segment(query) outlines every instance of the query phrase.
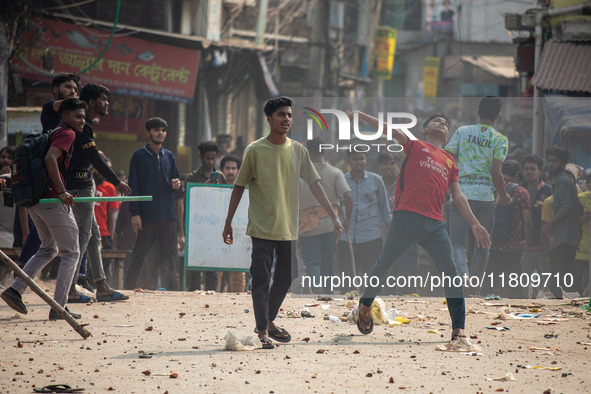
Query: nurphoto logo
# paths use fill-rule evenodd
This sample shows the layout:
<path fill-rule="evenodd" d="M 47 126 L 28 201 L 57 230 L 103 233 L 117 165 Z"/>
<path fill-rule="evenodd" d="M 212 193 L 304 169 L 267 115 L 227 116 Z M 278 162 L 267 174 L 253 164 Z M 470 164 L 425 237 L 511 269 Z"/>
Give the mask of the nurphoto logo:
<path fill-rule="evenodd" d="M 385 134 L 388 141 L 392 141 L 392 131 L 395 129 L 401 130 L 410 140 L 418 140 L 409 130 L 417 124 L 417 120 L 416 116 L 410 113 L 398 112 L 378 113 L 379 125 L 378 129 L 373 133 L 360 130 L 358 113 L 354 113 L 352 122 L 344 111 L 333 109 L 320 109 L 320 112 L 309 107 L 304 107 L 304 113 L 310 117 L 307 122 L 307 139 L 310 140 L 314 138 L 314 123 L 316 123 L 322 132 L 329 132 L 328 124 L 325 118 L 322 114 L 331 114 L 337 117 L 338 131 L 337 137 L 339 142 L 347 141 L 351 143 L 352 139 L 351 129 L 353 130 L 354 138 L 363 141 L 375 141 L 379 140 L 381 136 Z M 396 143 L 385 145 L 381 143 L 366 144 L 362 143 L 349 144 L 345 146 L 340 146 L 337 144 L 324 143 L 319 145 L 319 151 L 327 150 L 364 152 L 368 152 L 373 146 L 379 151 L 384 148 L 391 152 L 402 152 L 402 146 Z M 406 123 L 400 123 L 400 119 L 406 119 L 411 121 Z M 384 117 L 386 130 L 384 134 Z"/>

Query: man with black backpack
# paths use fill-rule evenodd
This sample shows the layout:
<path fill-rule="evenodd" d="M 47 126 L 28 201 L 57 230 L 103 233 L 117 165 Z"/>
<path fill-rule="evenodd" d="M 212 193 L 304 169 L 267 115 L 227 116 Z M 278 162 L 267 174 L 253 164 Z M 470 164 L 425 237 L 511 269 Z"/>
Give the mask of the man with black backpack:
<path fill-rule="evenodd" d="M 520 164 L 513 160 L 507 160 L 502 165 L 502 172 L 507 193 L 512 199 L 511 204 L 503 206 L 499 204 L 495 210 L 495 222 L 491 238 L 491 250 L 486 269 L 486 274 L 494 273 L 492 291 L 504 297 L 517 298 L 523 298 L 523 290 L 520 286 L 519 276 L 521 272 L 521 259 L 524 250 L 528 248 L 531 241 L 532 224 L 531 219 L 531 207 L 529 195 L 526 189 L 519 185 L 521 170 Z M 518 281 L 509 281 L 513 277 Z M 502 274 L 504 280 L 500 279 Z"/>
<path fill-rule="evenodd" d="M 54 298 L 56 302 L 62 306 L 66 304 L 68 291 L 73 278 L 79 257 L 78 230 L 74 216 L 70 206 L 74 203 L 73 196 L 66 190 L 64 178 L 65 171 L 69 164 L 71 149 L 77 133 L 81 132 L 85 122 L 86 103 L 74 98 L 65 99 L 59 109 L 59 113 L 61 121 L 60 126 L 51 132 L 45 142 L 47 143 L 43 153 L 36 155 L 43 158 L 41 172 L 45 167 L 49 178 L 48 187 L 40 198 L 59 198 L 62 203 L 42 204 L 36 203 L 29 207 L 29 212 L 37 228 L 41 242 L 41 247 L 25 265 L 23 269 L 29 276 L 33 277 L 41 271 L 57 255 L 58 249 L 61 254 L 61 262 L 57 277 Z M 1 298 L 13 309 L 24 314 L 29 313 L 21 297 L 27 286 L 23 280 L 17 277 L 7 289 L 2 293 Z M 18 161 L 12 170 L 12 179 L 18 179 L 19 170 Z M 49 315 L 50 320 L 63 319 L 52 309 Z M 73 317 L 79 319 L 81 315 L 68 311 Z M 42 135 L 33 138 L 43 141 L 46 137 Z M 17 148 L 17 161 L 19 156 Z"/>

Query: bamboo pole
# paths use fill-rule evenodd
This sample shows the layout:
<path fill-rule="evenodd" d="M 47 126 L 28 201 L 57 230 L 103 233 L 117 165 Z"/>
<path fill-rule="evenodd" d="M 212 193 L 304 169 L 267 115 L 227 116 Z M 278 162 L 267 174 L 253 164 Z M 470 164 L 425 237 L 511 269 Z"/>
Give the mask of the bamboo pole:
<path fill-rule="evenodd" d="M 118 196 L 116 197 L 74 197 L 74 202 L 86 203 L 89 202 L 97 202 L 120 201 L 152 201 L 152 196 Z M 58 198 L 50 198 L 48 199 L 40 199 L 39 202 L 40 204 L 59 203 L 63 202 Z"/>
<path fill-rule="evenodd" d="M 3 252 L 0 249 L 0 259 L 14 272 L 42 299 L 57 313 L 68 322 L 76 332 L 80 334 L 85 339 L 92 335 L 85 327 L 89 324 L 80 324 L 60 305 L 37 285 L 33 279 L 29 276 L 14 262 Z"/>

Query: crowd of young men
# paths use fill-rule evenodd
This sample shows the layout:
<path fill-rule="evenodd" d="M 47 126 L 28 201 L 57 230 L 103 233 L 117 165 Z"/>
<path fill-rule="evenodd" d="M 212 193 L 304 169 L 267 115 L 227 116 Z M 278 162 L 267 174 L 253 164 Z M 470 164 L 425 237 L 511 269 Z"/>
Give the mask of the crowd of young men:
<path fill-rule="evenodd" d="M 286 293 L 299 273 L 296 252 L 297 241 L 308 276 L 319 278 L 346 271 L 350 276 L 367 274 L 383 281 L 391 273 L 414 275 L 418 270 L 419 244 L 432 256 L 438 269 L 453 278 L 487 273 L 512 274 L 549 272 L 574 275 L 574 285 L 552 285 L 548 288 L 556 298 L 562 298 L 562 287 L 583 293 L 588 285 L 589 250 L 581 242 L 584 225 L 589 226 L 590 192 L 579 194 L 566 168 L 569 152 L 555 146 L 546 152 L 548 172 L 553 179 L 552 188 L 542 181 L 542 161 L 534 155 L 525 156 L 522 163 L 507 159 L 508 139 L 494 128 L 503 104 L 496 97 L 486 97 L 479 103 L 479 124 L 459 128 L 447 143 L 450 124 L 447 115 L 435 113 L 425 119 L 422 130 L 425 141 L 410 139 L 404 132 L 394 129 L 393 138 L 403 147 L 405 158 L 401 165 L 397 156 L 384 152 L 377 157 L 382 176 L 366 171 L 367 159 L 365 153 L 349 151 L 348 158 L 351 171 L 345 174 L 326 162 L 319 138 L 309 141 L 306 147 L 287 137 L 292 125 L 292 99 L 281 97 L 267 101 L 264 110 L 271 133 L 245 147 L 242 158 L 229 154 L 229 139 L 220 137 L 223 147 L 211 141 L 198 145 L 201 166 L 183 179 L 187 182 L 234 185 L 222 239 L 227 244 L 233 244 L 232 220 L 247 185 L 250 202 L 246 235 L 252 238 L 251 274 L 255 327 L 264 348 L 274 348 L 272 341 L 289 342 L 292 336 L 274 323 Z M 44 130 L 51 131 L 50 148 L 45 159 L 52 183 L 45 197 L 58 197 L 62 204 L 33 205 L 27 212 L 34 224 L 27 236 L 20 263 L 32 278 L 60 252 L 61 260 L 54 298 L 61 304 L 90 301 L 74 288 L 86 253 L 98 301 L 121 301 L 129 298 L 108 285 L 100 250 L 101 237 L 108 237 L 113 231 L 113 219 L 100 221 L 106 229 L 99 229 L 93 203 L 74 203 L 73 197 L 94 197 L 99 186 L 101 195 L 152 195 L 153 201 L 129 203 L 130 224 L 137 237 L 124 277 L 124 289 L 135 289 L 145 259 L 154 243 L 158 245 L 159 258 L 158 269 L 159 287 L 179 290 L 181 281 L 176 252 L 184 247 L 183 185 L 173 152 L 162 147 L 168 131 L 167 121 L 156 116 L 145 121 L 149 142 L 131 155 L 128 185 L 119 179 L 96 148 L 92 128 L 94 118 L 108 115 L 108 88 L 90 83 L 79 89 L 77 76 L 69 75 L 54 82 L 54 99 L 45 105 L 42 117 Z M 452 341 L 465 339 L 464 282 L 443 286 L 453 326 Z M 224 282 L 222 273 L 208 271 L 189 285 L 194 289 L 244 291 L 247 285 L 244 273 L 230 273 Z M 363 287 L 358 312 L 358 328 L 364 335 L 372 332 L 371 305 L 383 286 L 374 285 Z M 28 313 L 21 296 L 27 285 L 17 277 L 1 295 L 8 305 L 22 313 Z M 535 297 L 532 287 L 513 290 L 483 287 L 513 297 Z M 376 129 L 380 127 L 378 119 L 359 111 L 347 111 Z M 447 193 L 451 198 L 447 229 L 442 211 Z M 469 236 L 474 239 L 472 258 L 466 259 Z M 311 291 L 323 293 L 331 291 L 321 285 Z M 469 293 L 480 294 L 481 289 L 469 289 Z M 53 310 L 49 319 L 60 319 Z M 75 319 L 81 316 L 68 310 Z M 104 187 L 105 180 L 114 187 Z"/>

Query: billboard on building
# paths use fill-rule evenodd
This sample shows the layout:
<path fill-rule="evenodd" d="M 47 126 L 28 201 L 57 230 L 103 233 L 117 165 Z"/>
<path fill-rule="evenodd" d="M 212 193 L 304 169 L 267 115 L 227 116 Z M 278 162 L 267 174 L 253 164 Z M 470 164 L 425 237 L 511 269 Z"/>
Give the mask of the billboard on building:
<path fill-rule="evenodd" d="M 427 28 L 432 31 L 449 31 L 454 30 L 455 24 L 454 20 L 455 18 L 456 0 L 427 0 L 426 15 Z"/>
<path fill-rule="evenodd" d="M 108 49 L 93 68 L 82 74 L 82 82 L 92 82 L 105 85 L 116 94 L 136 96 L 161 100 L 190 103 L 194 96 L 200 52 L 199 50 L 187 49 L 145 40 L 122 34 L 115 34 Z M 92 28 L 46 19 L 40 19 L 41 28 L 46 34 L 32 47 L 27 47 L 21 52 L 21 56 L 34 66 L 56 72 L 79 72 L 94 63 L 108 42 L 109 33 Z M 16 57 L 13 62 L 14 70 L 26 79 L 43 80 L 51 79 L 42 75 Z"/>

